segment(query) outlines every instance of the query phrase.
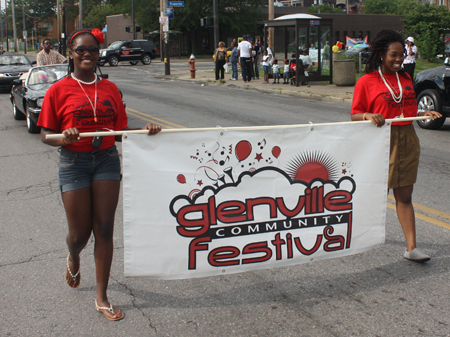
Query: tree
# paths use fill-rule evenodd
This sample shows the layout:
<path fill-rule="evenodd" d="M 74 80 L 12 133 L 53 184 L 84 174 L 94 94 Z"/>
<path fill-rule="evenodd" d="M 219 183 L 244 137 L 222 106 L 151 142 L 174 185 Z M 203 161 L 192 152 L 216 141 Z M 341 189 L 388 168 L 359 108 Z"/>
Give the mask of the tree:
<path fill-rule="evenodd" d="M 415 7 L 417 7 L 417 0 L 364 0 L 364 5 L 362 10 L 363 14 L 382 14 L 401 15 L 405 15 Z"/>
<path fill-rule="evenodd" d="M 415 37 L 415 42 L 418 47 L 418 53 L 430 61 L 436 58 L 436 55 L 444 51 L 444 43 L 440 37 L 443 30 L 450 27 L 450 12 L 446 7 L 427 4 L 416 6 L 412 11 L 408 13 L 404 20 L 404 32 Z"/>
<path fill-rule="evenodd" d="M 88 16 L 84 17 L 83 24 L 84 26 L 92 28 L 97 28 L 101 29 L 105 27 L 106 23 L 106 16 L 120 14 L 123 12 L 123 8 L 119 5 L 114 5 L 108 4 L 104 6 L 95 6 L 90 10 Z"/>
<path fill-rule="evenodd" d="M 247 34 L 261 34 L 260 26 L 260 22 L 263 18 L 260 8 L 264 5 L 264 0 L 219 0 L 219 26 L 222 32 L 226 26 L 226 31 L 237 36 Z M 186 33 L 190 33 L 193 52 L 196 52 L 197 39 L 201 38 L 200 18 L 213 16 L 213 0 L 196 0 L 194 1 L 185 1 L 185 7 L 179 7 L 175 9 L 175 18 L 170 21 L 170 29 Z M 160 17 L 159 0 L 135 0 L 135 5 L 136 21 L 140 24 L 142 32 L 148 32 L 160 29 L 158 18 Z M 120 1 L 126 14 L 131 15 L 131 1 L 127 0 Z"/>
<path fill-rule="evenodd" d="M 309 7 L 308 12 L 311 14 L 318 14 L 318 10 L 320 7 L 320 13 L 338 13 L 342 14 L 343 12 L 343 10 L 339 8 L 335 8 L 328 4 L 329 3 L 317 6 L 313 6 Z"/>

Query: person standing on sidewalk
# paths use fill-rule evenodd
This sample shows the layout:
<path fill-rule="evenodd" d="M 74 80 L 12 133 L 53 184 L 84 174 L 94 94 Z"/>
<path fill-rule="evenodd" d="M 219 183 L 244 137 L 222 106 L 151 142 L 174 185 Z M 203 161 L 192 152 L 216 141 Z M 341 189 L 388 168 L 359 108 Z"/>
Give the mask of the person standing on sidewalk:
<path fill-rule="evenodd" d="M 245 35 L 243 38 L 243 41 L 239 43 L 238 47 L 239 59 L 241 65 L 243 81 L 246 83 L 251 81 L 251 77 L 252 57 L 252 46 L 250 42 L 248 42 L 249 35 Z"/>
<path fill-rule="evenodd" d="M 403 230 L 406 241 L 406 248 L 403 258 L 418 262 L 426 262 L 431 258 L 416 248 L 415 216 L 412 201 L 413 186 L 416 180 L 419 162 L 420 148 L 419 140 L 412 125 L 412 121 L 406 122 L 401 121 L 403 117 L 428 116 L 433 119 L 443 117 L 440 113 L 433 111 L 426 111 L 417 113 L 417 106 L 416 97 L 411 79 L 401 67 L 404 59 L 404 40 L 400 34 L 392 30 L 382 30 L 373 40 L 370 48 L 371 52 L 366 66 L 365 75 L 359 79 L 355 86 L 350 118 L 354 121 L 369 120 L 378 127 L 384 125 L 386 119 L 397 118 L 398 122 L 392 123 L 391 130 L 388 188 L 393 190 L 398 218 Z"/>
<path fill-rule="evenodd" d="M 412 37 L 408 37 L 405 42 L 405 48 L 406 52 L 405 54 L 405 58 L 403 62 L 403 66 L 406 72 L 410 75 L 412 81 L 413 79 L 414 81 L 414 73 L 416 60 L 417 48 L 415 44 L 414 43 L 414 38 Z"/>
<path fill-rule="evenodd" d="M 230 59 L 232 67 L 232 76 L 231 80 L 237 80 L 238 78 L 238 51 L 235 42 L 232 42 L 231 47 L 232 47 L 232 51 L 230 57 Z"/>
<path fill-rule="evenodd" d="M 225 47 L 225 43 L 221 41 L 218 43 L 218 47 L 215 52 L 215 56 L 214 60 L 215 66 L 215 77 L 216 81 L 219 80 L 219 71 L 220 73 L 220 79 L 224 79 L 224 74 L 225 68 L 224 70 L 224 65 L 228 62 L 227 51 Z"/>
<path fill-rule="evenodd" d="M 124 313 L 118 308 L 113 306 L 109 300 L 107 294 L 114 248 L 113 242 L 114 220 L 120 192 L 121 170 L 119 154 L 114 141 L 121 141 L 121 136 L 87 137 L 80 138 L 80 133 L 101 130 L 119 131 L 127 129 L 127 116 L 120 92 L 115 84 L 98 76 L 95 71 L 100 49 L 100 44 L 104 42 L 103 34 L 99 29 L 74 31 L 69 39 L 69 74 L 48 89 L 43 102 L 38 124 L 41 128 L 41 140 L 47 145 L 59 147 L 60 156 L 59 167 L 59 186 L 68 224 L 68 233 L 66 240 L 69 252 L 67 256 L 65 270 L 65 281 L 71 288 L 78 288 L 81 282 L 80 265 L 80 254 L 87 244 L 92 234 L 95 238 L 94 253 L 96 276 L 96 288 L 95 309 L 103 314 L 108 320 L 116 321 L 124 318 Z M 147 130 L 150 136 L 162 131 L 160 127 L 150 123 L 141 129 Z M 62 134 L 65 138 L 47 139 L 46 135 Z M 69 305 L 73 309 L 73 303 Z"/>
<path fill-rule="evenodd" d="M 260 60 L 260 48 L 258 44 L 254 42 L 251 43 L 253 44 L 252 51 L 254 59 L 253 66 L 253 72 L 254 74 L 253 79 L 259 79 Z"/>
<path fill-rule="evenodd" d="M 269 82 L 269 69 L 270 67 L 269 63 L 270 57 L 268 54 L 267 50 L 265 50 L 263 51 L 262 62 L 264 74 L 264 80 L 263 84 L 268 84 Z"/>
<path fill-rule="evenodd" d="M 62 55 L 58 52 L 52 49 L 52 44 L 50 39 L 45 39 L 43 42 L 44 49 L 38 53 L 36 57 L 37 65 L 38 66 L 50 65 L 55 64 L 60 64 L 67 63 L 67 59 Z"/>

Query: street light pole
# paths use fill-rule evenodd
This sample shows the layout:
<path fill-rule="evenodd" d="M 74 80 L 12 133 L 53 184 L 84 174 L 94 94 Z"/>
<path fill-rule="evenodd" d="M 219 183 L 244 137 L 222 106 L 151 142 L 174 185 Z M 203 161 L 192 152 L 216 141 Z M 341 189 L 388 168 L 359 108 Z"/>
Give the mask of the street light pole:
<path fill-rule="evenodd" d="M 25 23 L 25 19 L 24 4 L 24 0 L 22 0 L 22 5 L 23 23 L 23 32 L 22 32 L 24 44 L 24 52 L 26 55 L 27 51 L 27 35 Z"/>
<path fill-rule="evenodd" d="M 219 39 L 219 15 L 218 4 L 218 0 L 213 0 L 213 10 L 214 28 L 214 49 L 218 47 Z"/>
<path fill-rule="evenodd" d="M 132 26 L 133 40 L 137 39 L 136 38 L 135 20 L 135 13 L 134 0 L 132 0 Z"/>
<path fill-rule="evenodd" d="M 0 38 L 1 42 L 0 41 L 2 49 L 3 51 L 3 34 L 4 36 L 3 31 L 4 33 L 3 26 L 3 17 L 1 9 L 1 1 L 0 4 L 0 18 L 1 34 Z M 6 11 L 5 9 L 5 13 L 6 15 Z"/>
<path fill-rule="evenodd" d="M 79 29 L 83 29 L 83 1 L 81 0 L 79 0 Z"/>
<path fill-rule="evenodd" d="M 14 6 L 15 8 L 14 0 L 11 0 L 12 13 L 12 17 L 13 33 L 14 43 L 14 47 L 16 54 L 18 51 L 18 46 L 17 35 L 16 28 L 15 15 L 15 11 Z"/>

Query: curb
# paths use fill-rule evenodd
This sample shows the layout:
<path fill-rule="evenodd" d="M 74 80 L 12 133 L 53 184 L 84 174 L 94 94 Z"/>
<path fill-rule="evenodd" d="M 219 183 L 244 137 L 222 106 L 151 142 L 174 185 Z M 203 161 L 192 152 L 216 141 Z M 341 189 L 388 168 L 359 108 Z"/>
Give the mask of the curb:
<path fill-rule="evenodd" d="M 222 86 L 230 88 L 237 88 L 247 90 L 252 90 L 263 93 L 270 94 L 279 95 L 283 95 L 302 99 L 306 99 L 314 101 L 318 101 L 336 104 L 339 105 L 352 105 L 352 98 L 342 98 L 334 96 L 322 95 L 312 93 L 308 93 L 289 90 L 281 89 L 276 89 L 262 88 L 254 87 L 250 85 L 243 86 L 232 83 L 219 83 L 211 81 L 199 79 L 194 79 L 179 77 L 175 75 L 166 75 L 163 74 L 155 76 L 156 79 L 175 80 L 192 83 L 205 85 L 209 85 Z"/>

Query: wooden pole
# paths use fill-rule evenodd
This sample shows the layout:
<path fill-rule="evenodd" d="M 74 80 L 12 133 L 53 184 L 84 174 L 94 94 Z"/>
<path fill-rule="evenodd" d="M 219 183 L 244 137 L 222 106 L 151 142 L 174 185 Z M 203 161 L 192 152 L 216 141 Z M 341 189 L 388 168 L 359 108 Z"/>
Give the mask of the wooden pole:
<path fill-rule="evenodd" d="M 192 128 L 170 129 L 165 129 L 161 130 L 161 133 L 175 133 L 190 132 L 213 131 L 220 131 L 218 130 L 229 131 L 234 130 L 234 131 L 278 129 L 309 127 L 332 125 L 339 125 L 355 123 L 373 123 L 369 120 L 362 121 L 354 121 L 331 123 L 321 123 L 315 124 L 311 123 L 307 124 L 283 125 L 257 126 L 235 127 L 224 127 L 202 128 Z M 115 136 L 127 134 L 147 134 L 149 130 L 137 130 L 111 131 L 99 132 L 92 132 L 80 133 L 79 137 L 111 136 Z M 395 122 L 401 122 L 423 120 L 430 119 L 430 116 L 421 116 L 419 117 L 400 118 L 392 119 L 385 119 L 386 125 Z M 46 139 L 61 139 L 66 137 L 62 134 L 53 134 L 49 135 L 46 135 Z"/>

